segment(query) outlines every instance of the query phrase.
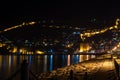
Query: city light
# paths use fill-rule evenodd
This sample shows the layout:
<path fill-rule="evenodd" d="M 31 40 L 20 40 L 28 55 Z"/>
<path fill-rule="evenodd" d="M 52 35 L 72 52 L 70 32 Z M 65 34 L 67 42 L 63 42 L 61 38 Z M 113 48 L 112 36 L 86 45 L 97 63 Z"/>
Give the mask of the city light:
<path fill-rule="evenodd" d="M 37 22 L 32 21 L 34 22 L 29 22 L 27 23 L 23 22 L 22 24 L 10 27 L 11 28 L 7 28 L 2 31 L 0 31 L 0 33 L 8 31 L 14 29 L 21 27 L 24 27 L 25 25 L 29 26 L 27 25 L 33 25 Z"/>
<path fill-rule="evenodd" d="M 36 53 L 39 54 L 44 54 L 44 52 L 37 50 L 36 49 Z"/>
<path fill-rule="evenodd" d="M 101 30 L 95 31 L 92 30 L 88 32 L 85 31 L 84 33 L 80 34 L 80 37 L 84 42 L 85 38 L 85 37 L 89 37 L 93 36 L 97 34 L 101 34 L 106 32 L 106 31 L 114 29 L 118 29 L 118 27 L 120 19 L 116 19 L 116 24 L 115 25 Z"/>
<path fill-rule="evenodd" d="M 88 37 L 92 37 L 92 36 L 104 33 L 107 31 L 117 29 L 115 30 L 120 30 L 118 29 L 119 23 L 120 20 L 118 19 L 116 19 L 116 22 L 114 26 L 112 26 L 102 29 L 85 30 L 81 32 L 79 31 L 74 31 L 73 30 L 72 35 L 77 36 L 75 35 L 80 35 L 80 40 L 81 38 L 84 42 L 87 38 Z M 20 49 L 22 48 L 18 49 L 16 48 L 18 47 L 15 48 L 8 44 L 10 44 L 13 42 L 9 41 L 5 41 L 10 43 L 0 43 L 0 47 L 3 47 L 7 45 L 7 49 L 11 49 L 9 48 L 13 49 L 9 51 L 13 53 L 20 52 L 22 54 L 33 54 L 33 50 L 32 52 L 27 50 L 28 49 Z M 2 34 L 2 32 L 6 32 L 17 28 L 23 27 L 27 27 L 29 25 L 31 26 L 36 24 L 39 22 L 33 21 L 29 22 L 23 22 L 22 24 L 14 26 L 7 28 L 2 31 L 0 31 Z M 34 42 L 35 46 L 38 46 L 42 44 L 43 45 L 47 47 L 48 46 L 53 46 L 58 43 L 60 43 L 60 41 L 56 39 L 57 40 L 51 41 L 54 43 L 49 42 L 48 43 L 46 38 L 45 41 L 44 39 L 42 43 L 36 42 L 35 44 Z M 92 47 L 92 46 L 85 44 L 84 43 L 82 47 L 80 44 L 79 52 L 88 52 Z M 70 42 L 64 47 L 71 49 L 74 47 L 74 43 Z M 55 29 L 61 28 L 65 28 L 67 27 L 63 26 L 55 25 L 57 26 L 51 25 L 49 26 L 48 27 L 51 28 L 57 28 Z M 25 43 L 25 46 L 29 46 L 30 48 L 29 44 L 30 45 L 32 46 L 33 44 L 32 44 L 33 42 L 29 43 Z M 115 47 L 111 50 L 115 51 L 117 48 Z M 36 53 L 38 54 L 42 54 L 41 52 L 37 51 Z M 43 27 L 47 27 L 47 26 L 44 24 L 45 26 Z M 73 27 L 75 28 L 79 29 L 77 27 Z M 71 26 L 68 28 L 72 28 Z M 116 38 L 113 39 L 117 40 Z M 120 45 L 116 46 L 119 47 L 119 46 Z"/>

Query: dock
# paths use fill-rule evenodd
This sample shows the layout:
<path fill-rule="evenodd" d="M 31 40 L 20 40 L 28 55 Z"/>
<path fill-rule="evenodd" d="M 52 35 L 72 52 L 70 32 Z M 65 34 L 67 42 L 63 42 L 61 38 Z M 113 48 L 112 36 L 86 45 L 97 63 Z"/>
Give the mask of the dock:
<path fill-rule="evenodd" d="M 94 59 L 78 63 L 79 64 L 72 64 L 72 65 L 61 68 L 59 68 L 56 70 L 50 71 L 52 72 L 44 73 L 40 74 L 38 77 L 39 80 L 119 80 L 119 74 L 118 70 L 119 70 L 120 60 L 118 59 L 113 59 L 111 55 L 109 54 L 106 55 L 106 54 L 102 56 Z M 119 61 L 119 65 L 118 63 Z"/>

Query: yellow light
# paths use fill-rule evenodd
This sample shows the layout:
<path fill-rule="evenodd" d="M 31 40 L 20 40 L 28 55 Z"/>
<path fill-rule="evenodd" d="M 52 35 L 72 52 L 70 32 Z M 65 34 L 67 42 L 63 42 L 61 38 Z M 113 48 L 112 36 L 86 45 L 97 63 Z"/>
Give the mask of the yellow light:
<path fill-rule="evenodd" d="M 73 44 L 69 44 L 65 47 L 70 48 L 74 45 Z"/>
<path fill-rule="evenodd" d="M 17 51 L 17 47 L 14 47 L 13 51 L 11 52 L 16 53 Z"/>
<path fill-rule="evenodd" d="M 25 22 L 23 22 L 22 25 L 25 25 Z"/>
<path fill-rule="evenodd" d="M 99 32 L 96 32 L 96 34 L 99 34 Z"/>
<path fill-rule="evenodd" d="M 0 47 L 3 47 L 3 45 L 4 44 L 0 43 Z"/>
<path fill-rule="evenodd" d="M 114 47 L 113 50 L 116 50 L 117 48 L 118 47 Z"/>
<path fill-rule="evenodd" d="M 113 56 L 113 59 L 117 59 L 117 56 Z"/>
<path fill-rule="evenodd" d="M 113 26 L 117 29 L 119 27 L 115 26 Z"/>
<path fill-rule="evenodd" d="M 37 50 L 36 53 L 39 54 L 44 54 L 44 52 Z"/>
<path fill-rule="evenodd" d="M 80 62 L 84 61 L 84 55 L 80 55 L 79 58 L 80 58 L 79 61 Z"/>
<path fill-rule="evenodd" d="M 80 46 L 80 48 L 79 52 L 83 52 L 84 51 L 83 46 L 85 44 L 81 43 Z"/>
<path fill-rule="evenodd" d="M 24 52 L 22 51 L 24 50 L 20 49 L 20 53 Z"/>
<path fill-rule="evenodd" d="M 112 27 L 109 28 L 110 30 L 114 28 Z"/>
<path fill-rule="evenodd" d="M 31 22 L 28 24 L 32 25 L 36 23 L 37 22 Z"/>
<path fill-rule="evenodd" d="M 117 19 L 116 21 L 116 25 L 120 25 L 119 24 L 120 19 Z"/>

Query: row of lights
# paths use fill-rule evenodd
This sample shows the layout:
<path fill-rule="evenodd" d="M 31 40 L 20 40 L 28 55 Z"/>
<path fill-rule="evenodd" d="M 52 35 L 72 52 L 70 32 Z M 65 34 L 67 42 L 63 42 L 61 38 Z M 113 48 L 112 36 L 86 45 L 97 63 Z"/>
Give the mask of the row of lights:
<path fill-rule="evenodd" d="M 34 22 L 29 22 L 27 23 L 23 22 L 22 24 L 18 25 L 8 28 L 7 28 L 2 31 L 0 31 L 0 33 L 8 31 L 19 27 L 24 27 L 26 25 L 33 25 L 37 22 L 32 21 Z"/>
<path fill-rule="evenodd" d="M 120 46 L 120 42 L 110 51 L 112 52 L 116 51 Z"/>
<path fill-rule="evenodd" d="M 93 31 L 89 32 L 86 32 L 82 34 L 80 34 L 81 39 L 84 41 L 85 39 L 85 37 L 90 37 L 97 34 L 101 34 L 109 30 L 116 29 L 118 29 L 118 27 L 120 19 L 116 19 L 116 23 L 115 26 L 110 27 L 105 29 L 103 29 L 99 31 L 91 32 Z"/>

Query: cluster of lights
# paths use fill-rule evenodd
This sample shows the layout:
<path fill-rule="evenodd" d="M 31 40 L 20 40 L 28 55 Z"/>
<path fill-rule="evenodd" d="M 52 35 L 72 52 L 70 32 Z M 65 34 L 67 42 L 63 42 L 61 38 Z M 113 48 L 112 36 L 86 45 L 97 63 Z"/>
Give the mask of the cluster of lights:
<path fill-rule="evenodd" d="M 113 50 L 113 52 L 117 50 L 119 47 L 120 49 L 120 42 L 110 51 L 112 52 Z"/>
<path fill-rule="evenodd" d="M 82 34 L 80 34 L 81 38 L 83 39 L 85 37 L 90 37 L 96 34 L 98 34 L 106 32 L 108 30 L 115 29 L 113 28 L 118 28 L 119 23 L 120 19 L 116 19 L 116 23 L 115 26 L 110 27 L 105 29 L 103 29 L 99 31 L 91 32 L 93 31 L 89 32 L 86 32 Z M 23 22 L 22 24 L 10 27 L 11 28 L 7 28 L 2 31 L 0 31 L 0 33 L 3 32 L 5 32 L 19 27 L 24 27 L 26 25 L 33 25 L 37 23 L 38 22 L 33 21 L 32 22 L 28 22 L 28 23 Z M 60 26 L 56 26 L 56 28 L 60 28 Z M 63 26 L 64 28 L 66 27 L 64 26 Z M 49 26 L 52 27 L 54 26 Z"/>
<path fill-rule="evenodd" d="M 101 34 L 106 32 L 106 31 L 114 29 L 118 29 L 118 27 L 120 19 L 117 19 L 116 22 L 115 26 L 114 26 L 104 29 L 98 31 L 94 31 L 93 33 L 93 31 L 82 33 L 84 34 L 80 34 L 81 39 L 84 40 L 85 40 L 86 37 L 90 37 L 97 34 Z M 7 28 L 2 31 L 0 31 L 0 33 L 8 31 L 14 29 L 21 27 L 28 26 L 29 25 L 33 25 L 37 23 L 38 22 L 32 21 L 34 22 L 29 22 L 27 23 L 23 22 L 22 24 L 10 27 L 11 28 Z M 33 54 L 33 52 L 30 52 L 24 49 L 20 49 L 20 52 L 24 54 Z M 13 51 L 10 52 L 16 53 L 17 52 L 17 48 L 15 47 Z M 118 44 L 117 47 L 115 47 L 112 49 L 113 51 L 117 49 L 118 46 L 119 46 L 120 46 L 120 42 L 119 45 Z M 37 54 L 42 54 L 44 53 L 40 51 L 36 51 Z M 66 47 L 70 47 L 74 45 L 69 45 Z M 3 47 L 3 44 L 0 44 L 1 47 Z M 80 52 L 83 52 L 82 48 Z M 59 28 L 59 26 L 55 27 L 58 28 Z M 90 48 L 87 48 L 88 51 Z M 52 27 L 54 26 L 49 26 Z"/>
<path fill-rule="evenodd" d="M 37 23 L 33 21 L 32 22 L 28 22 L 28 23 L 23 22 L 22 24 L 10 27 L 11 28 L 7 28 L 2 31 L 0 31 L 0 33 L 1 33 L 14 29 L 21 27 L 28 26 L 29 25 L 33 25 Z M 29 51 L 26 50 L 22 48 L 22 50 L 21 48 L 19 52 L 22 54 L 33 54 L 33 52 Z M 13 47 L 13 49 L 11 50 L 9 50 L 9 52 L 16 53 L 17 51 L 17 47 Z M 0 47 L 3 47 L 7 44 L 4 44 L 0 43 Z M 11 48 L 9 47 L 11 46 L 7 47 L 7 49 Z"/>
<path fill-rule="evenodd" d="M 19 51 L 20 54 L 35 54 L 33 53 L 38 54 L 43 54 L 45 53 L 39 50 L 34 51 L 36 52 L 32 51 L 28 51 L 28 50 L 24 48 L 20 48 Z M 13 50 L 11 50 L 8 52 L 17 53 L 18 51 L 17 47 L 14 47 Z"/>
<path fill-rule="evenodd" d="M 84 41 L 85 39 L 85 37 L 90 37 L 97 34 L 101 34 L 106 32 L 106 31 L 114 29 L 118 29 L 118 27 L 120 19 L 117 19 L 116 22 L 115 26 L 114 26 L 107 28 L 97 31 L 93 32 L 92 31 L 83 33 L 84 34 L 80 34 L 81 39 Z"/>
<path fill-rule="evenodd" d="M 0 47 L 2 47 L 6 46 L 6 44 L 0 43 Z"/>
<path fill-rule="evenodd" d="M 84 43 L 85 44 L 81 43 L 80 46 L 79 52 L 88 52 L 91 48 L 91 47 L 87 42 L 86 44 Z"/>
<path fill-rule="evenodd" d="M 8 50 L 9 50 L 10 53 L 17 53 L 17 52 L 21 54 L 35 54 L 33 53 L 38 54 L 43 54 L 45 53 L 39 50 L 34 51 L 36 52 L 30 51 L 26 50 L 28 49 L 22 48 L 18 49 L 16 46 L 12 47 L 12 48 L 11 50 L 11 46 L 10 46 L 6 44 L 0 43 L 0 47 L 8 46 L 5 48 Z"/>

